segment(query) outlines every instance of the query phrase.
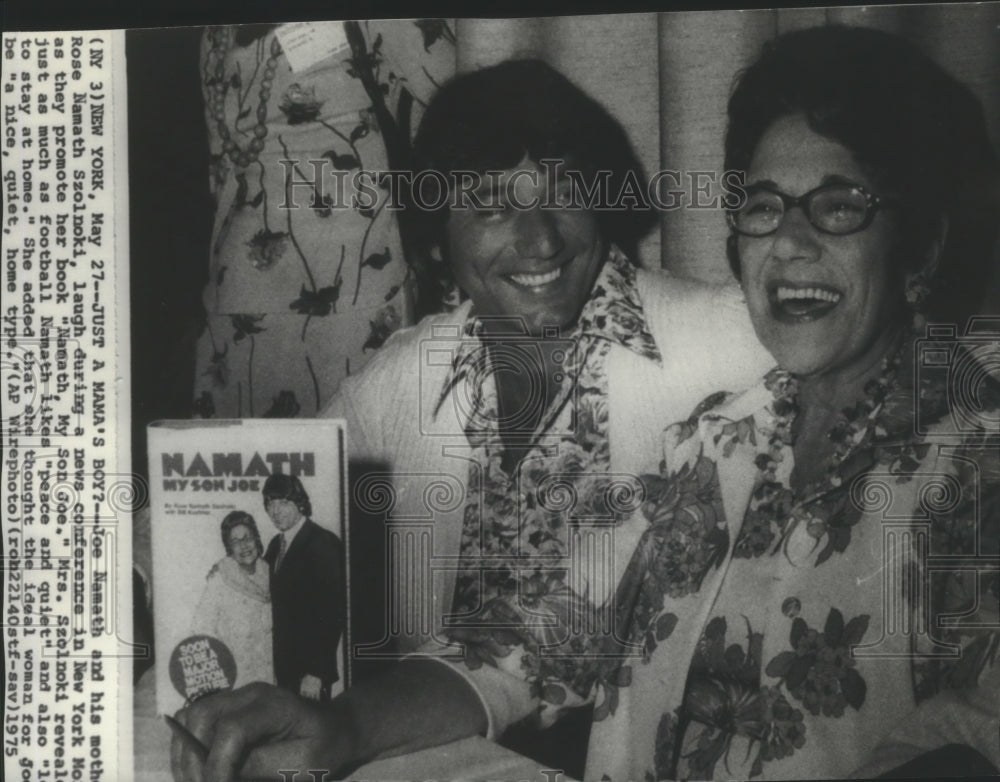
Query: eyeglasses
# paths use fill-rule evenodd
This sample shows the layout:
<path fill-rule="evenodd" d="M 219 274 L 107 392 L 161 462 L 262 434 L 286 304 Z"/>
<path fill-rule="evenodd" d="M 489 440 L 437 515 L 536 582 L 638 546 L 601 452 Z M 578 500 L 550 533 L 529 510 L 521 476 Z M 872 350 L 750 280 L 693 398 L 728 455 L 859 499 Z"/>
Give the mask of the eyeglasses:
<path fill-rule="evenodd" d="M 767 185 L 757 185 L 746 188 L 747 198 L 742 206 L 727 213 L 727 218 L 732 231 L 742 235 L 756 237 L 767 236 L 777 231 L 786 213 L 794 207 L 801 207 L 811 225 L 820 232 L 833 235 L 845 235 L 861 231 L 871 224 L 878 209 L 893 204 L 894 199 L 873 195 L 860 186 L 848 184 L 827 184 L 814 189 L 797 198 L 778 191 Z"/>

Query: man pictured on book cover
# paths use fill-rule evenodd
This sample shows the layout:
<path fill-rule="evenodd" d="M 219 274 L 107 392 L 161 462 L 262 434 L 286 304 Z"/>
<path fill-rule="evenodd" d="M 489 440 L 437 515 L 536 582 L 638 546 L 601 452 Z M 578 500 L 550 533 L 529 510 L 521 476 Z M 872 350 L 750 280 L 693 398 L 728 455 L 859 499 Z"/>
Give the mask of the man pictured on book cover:
<path fill-rule="evenodd" d="M 275 678 L 279 686 L 314 700 L 329 699 L 331 686 L 339 679 L 337 665 L 337 646 L 345 623 L 344 552 L 342 542 L 334 533 L 311 520 L 311 502 L 299 478 L 283 474 L 272 474 L 265 482 L 262 493 L 265 510 L 279 532 L 271 539 L 264 557 L 269 566 L 273 622 L 273 643 Z"/>

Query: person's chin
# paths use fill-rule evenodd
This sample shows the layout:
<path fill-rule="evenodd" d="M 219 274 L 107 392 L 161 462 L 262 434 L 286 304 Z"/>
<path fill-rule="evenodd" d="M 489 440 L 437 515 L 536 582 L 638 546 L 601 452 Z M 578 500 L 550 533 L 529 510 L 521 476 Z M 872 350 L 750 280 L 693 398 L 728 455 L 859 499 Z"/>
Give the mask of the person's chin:
<path fill-rule="evenodd" d="M 509 316 L 519 319 L 528 333 L 534 336 L 539 336 L 546 331 L 556 327 L 562 334 L 575 315 L 569 295 L 558 295 L 536 296 L 527 295 L 508 300 L 504 308 L 507 312 L 518 314 Z"/>
<path fill-rule="evenodd" d="M 576 315 L 571 309 L 563 306 L 554 306 L 534 313 L 524 318 L 530 335 L 537 338 L 556 333 L 563 336 L 571 329 Z"/>
<path fill-rule="evenodd" d="M 778 362 L 781 368 L 801 378 L 818 378 L 826 374 L 837 363 L 834 355 L 827 352 L 822 352 L 822 345 L 814 348 L 802 347 L 796 350 L 786 350 Z"/>
<path fill-rule="evenodd" d="M 817 323 L 784 326 L 773 331 L 764 342 L 769 351 L 775 359 L 779 367 L 796 375 L 807 376 L 821 373 L 830 362 L 829 354 L 831 345 L 831 336 L 830 329 Z"/>

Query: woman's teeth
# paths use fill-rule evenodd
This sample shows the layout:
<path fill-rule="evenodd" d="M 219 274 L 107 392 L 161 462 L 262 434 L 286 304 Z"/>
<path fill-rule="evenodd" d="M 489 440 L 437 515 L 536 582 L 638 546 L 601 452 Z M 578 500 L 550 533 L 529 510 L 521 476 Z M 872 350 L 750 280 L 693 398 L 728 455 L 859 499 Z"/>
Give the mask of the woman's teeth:
<path fill-rule="evenodd" d="M 554 281 L 560 277 L 562 272 L 562 267 L 559 267 L 549 272 L 541 274 L 511 274 L 510 277 L 520 285 L 528 287 L 538 287 Z"/>
<path fill-rule="evenodd" d="M 836 304 L 842 298 L 841 294 L 836 292 L 818 288 L 806 288 L 806 289 L 786 287 L 782 286 L 777 289 L 776 296 L 778 303 L 793 299 L 798 300 L 818 300 Z"/>

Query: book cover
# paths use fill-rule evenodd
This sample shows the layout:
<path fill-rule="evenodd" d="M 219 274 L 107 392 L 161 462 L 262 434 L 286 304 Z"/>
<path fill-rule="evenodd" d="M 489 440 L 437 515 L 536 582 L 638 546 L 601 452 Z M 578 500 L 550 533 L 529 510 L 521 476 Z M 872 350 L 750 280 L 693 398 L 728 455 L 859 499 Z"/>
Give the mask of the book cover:
<path fill-rule="evenodd" d="M 349 679 L 344 650 L 349 647 L 346 554 L 345 434 L 342 420 L 249 419 L 216 421 L 159 421 L 148 427 L 153 567 L 157 709 L 167 715 L 209 693 L 263 681 L 321 701 L 341 692 Z"/>

